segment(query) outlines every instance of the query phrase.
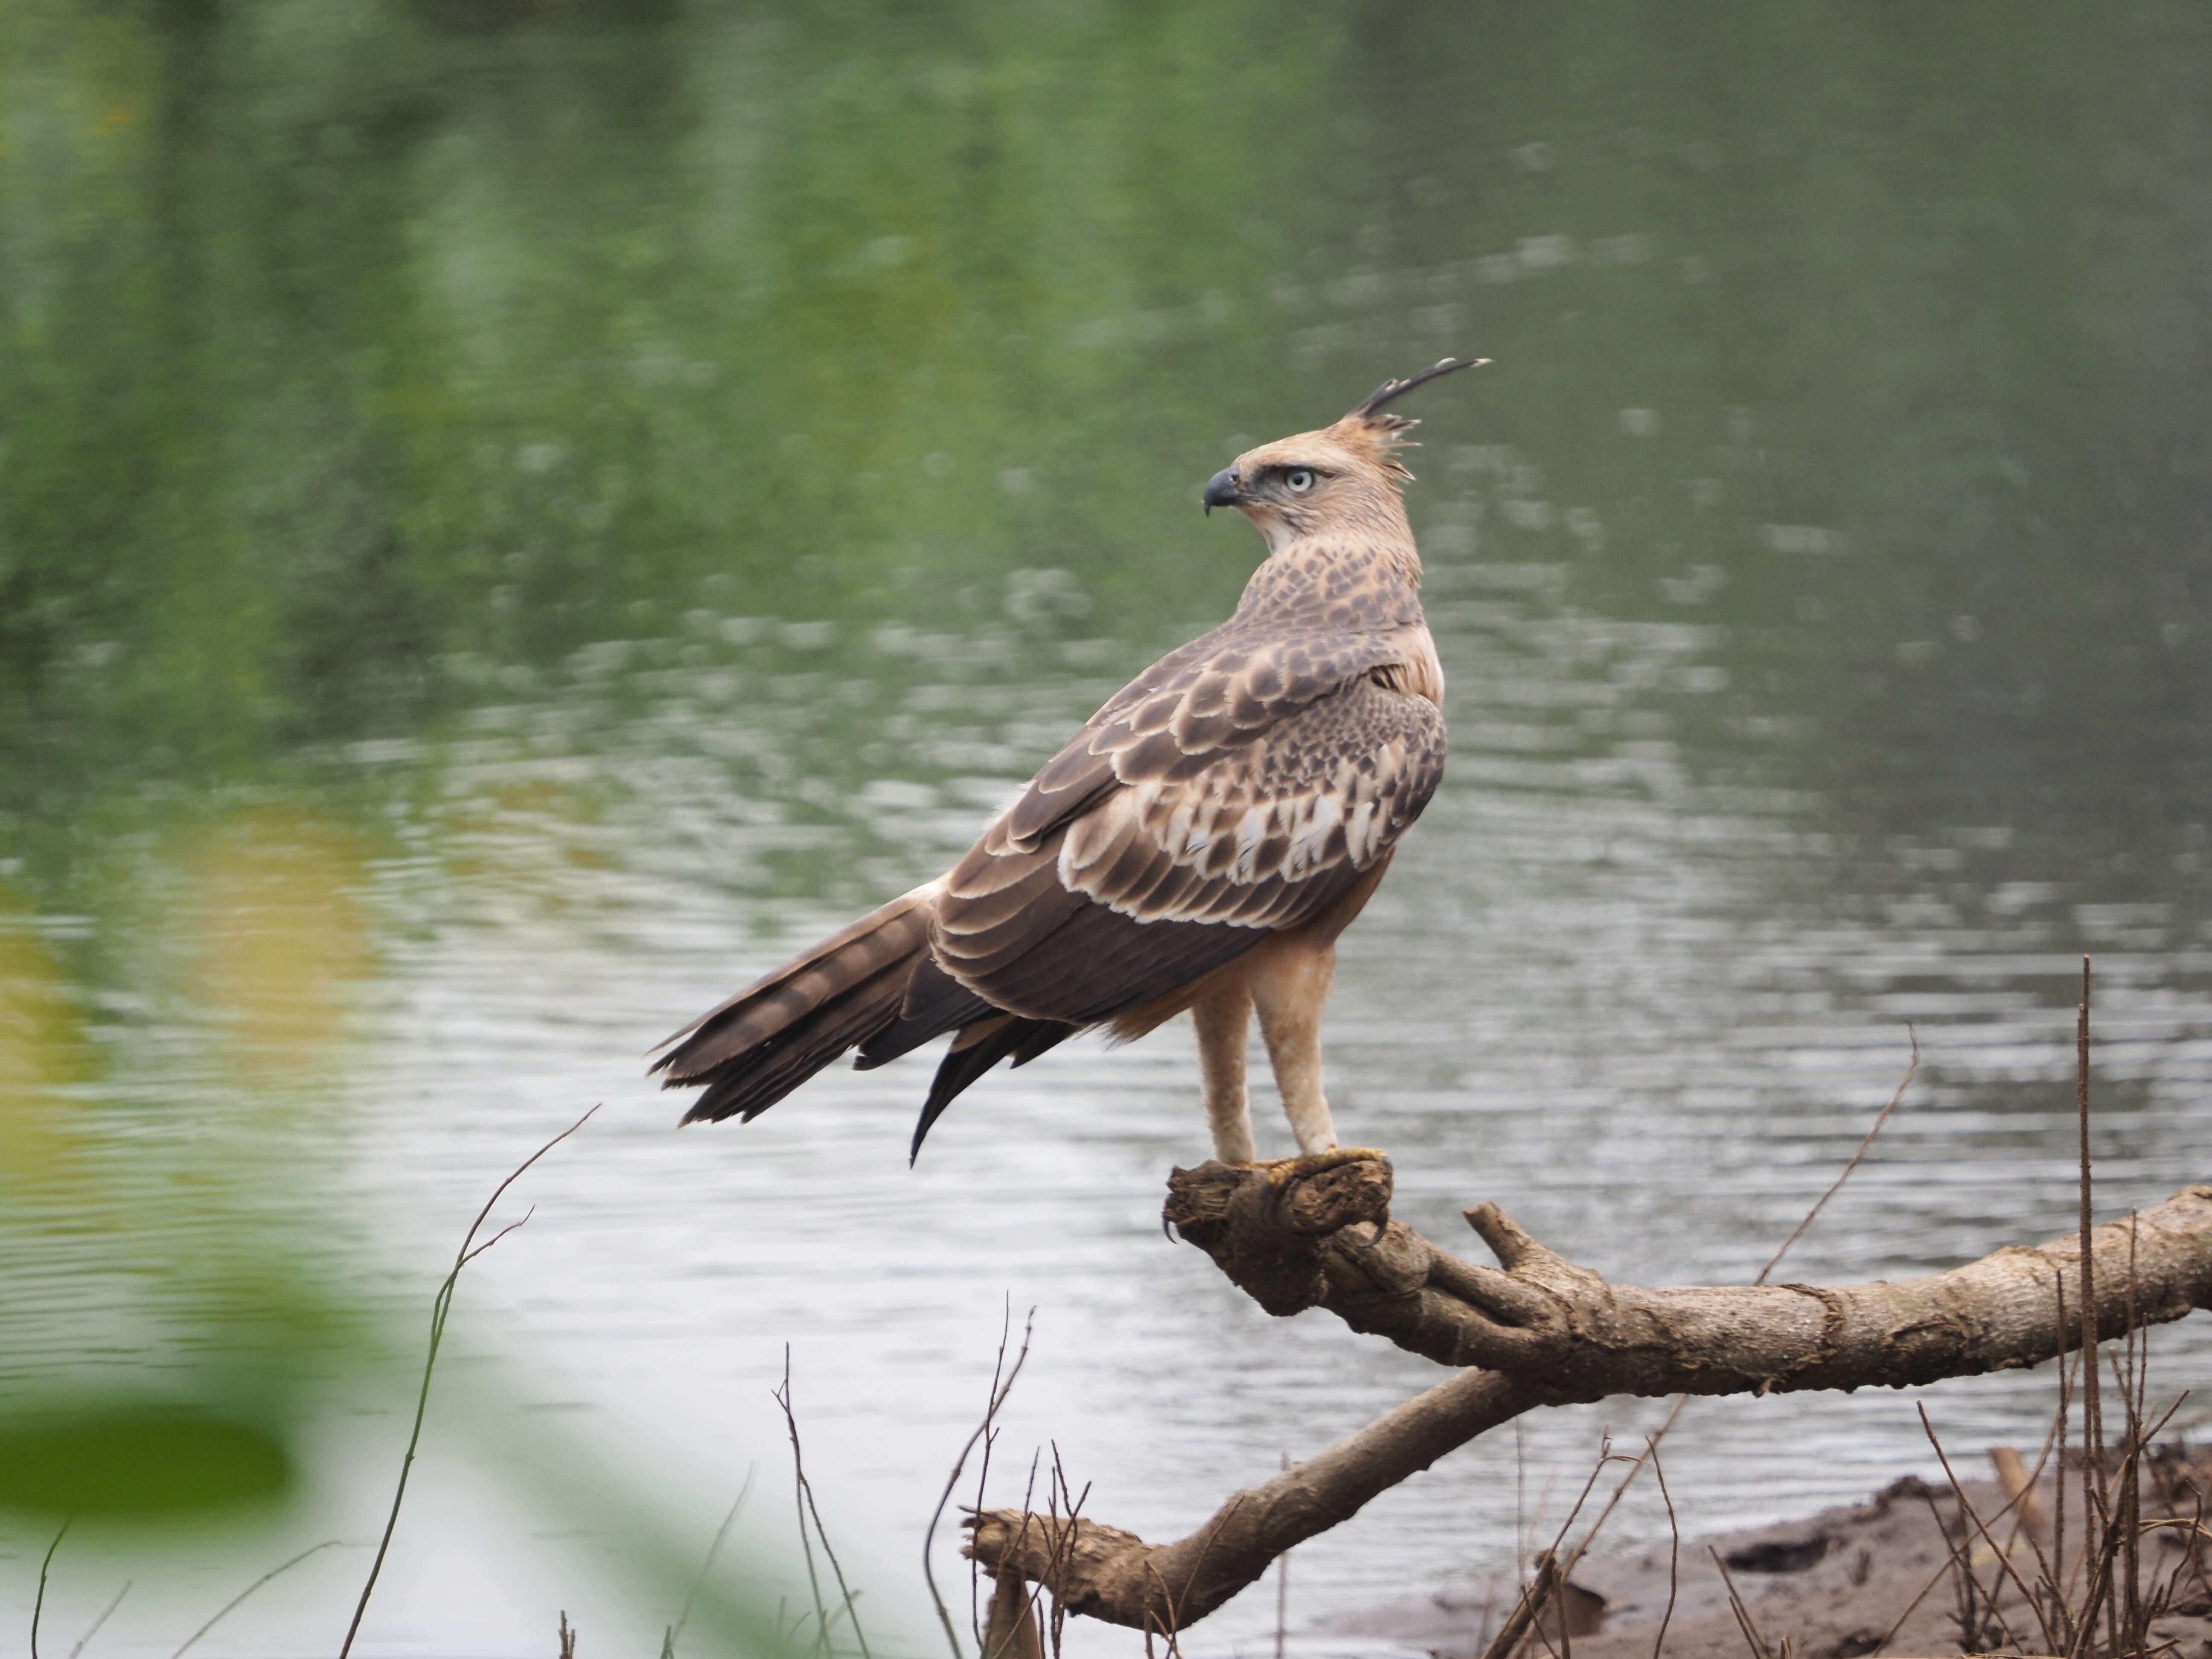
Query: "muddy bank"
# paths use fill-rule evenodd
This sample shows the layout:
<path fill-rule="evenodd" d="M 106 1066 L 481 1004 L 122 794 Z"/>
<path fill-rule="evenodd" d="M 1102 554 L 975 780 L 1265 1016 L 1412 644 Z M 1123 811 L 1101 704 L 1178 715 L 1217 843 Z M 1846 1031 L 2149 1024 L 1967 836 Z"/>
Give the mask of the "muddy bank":
<path fill-rule="evenodd" d="M 1652 1659 L 1664 1620 L 1662 1659 L 1745 1659 L 1754 1651 L 1729 1599 L 1731 1583 L 1759 1638 L 1778 1655 L 1785 1638 L 1796 1659 L 1955 1654 L 1992 1650 L 2045 1651 L 2041 1627 L 2024 1592 L 2039 1587 L 2051 1557 L 2058 1483 L 2048 1475 L 2034 1488 L 2034 1502 L 2010 1509 L 1996 1481 L 1965 1481 L 1962 1492 L 1908 1476 L 1859 1504 L 1832 1509 L 1797 1522 L 1701 1537 L 1608 1556 L 1600 1547 L 1573 1571 L 1567 1638 L 1574 1659 Z M 2142 1484 L 2143 1521 L 2166 1521 L 2143 1532 L 2138 1580 L 2145 1597 L 2168 1609 L 2153 1624 L 2152 1639 L 2175 1659 L 2212 1659 L 2212 1587 L 2203 1549 L 2189 1542 L 2212 1481 L 2212 1450 L 2166 1453 Z M 1440 1659 L 1477 1659 L 1513 1607 L 1515 1585 L 1473 1580 L 1323 1621 L 1330 1634 L 1375 1637 L 1428 1650 Z M 2082 1530 L 2079 1473 L 2069 1469 L 2066 1556 L 2078 1561 Z M 1532 1642 L 1523 1653 L 1560 1646 L 1555 1626 L 1547 1642 Z"/>

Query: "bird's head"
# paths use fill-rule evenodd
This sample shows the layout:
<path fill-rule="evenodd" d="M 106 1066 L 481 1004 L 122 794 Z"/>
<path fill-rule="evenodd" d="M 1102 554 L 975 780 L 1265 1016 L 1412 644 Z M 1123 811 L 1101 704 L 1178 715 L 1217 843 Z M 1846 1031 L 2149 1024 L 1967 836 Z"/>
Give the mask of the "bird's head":
<path fill-rule="evenodd" d="M 1407 441 L 1403 434 L 1415 422 L 1387 410 L 1388 404 L 1431 380 L 1487 362 L 1445 360 L 1412 378 L 1389 380 L 1353 410 L 1327 428 L 1267 443 L 1246 452 L 1207 482 L 1200 499 L 1208 514 L 1214 506 L 1235 507 L 1260 530 L 1272 551 L 1303 537 L 1329 528 L 1406 532 L 1399 488 L 1413 476 L 1395 453 Z"/>

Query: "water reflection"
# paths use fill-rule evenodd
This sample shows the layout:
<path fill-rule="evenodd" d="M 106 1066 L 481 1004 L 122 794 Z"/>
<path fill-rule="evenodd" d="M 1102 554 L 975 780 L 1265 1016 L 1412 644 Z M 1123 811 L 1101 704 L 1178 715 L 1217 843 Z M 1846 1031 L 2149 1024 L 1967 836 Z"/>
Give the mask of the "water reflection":
<path fill-rule="evenodd" d="M 1160 1175 L 1204 1146 L 1184 1037 L 1066 1050 L 964 1097 L 911 1176 L 902 1154 L 926 1061 L 825 1078 L 751 1127 L 677 1133 L 638 1051 L 809 933 L 927 875 L 1128 672 L 1226 611 L 1258 550 L 1243 528 L 1194 514 L 1194 482 L 1255 437 L 1328 418 L 1388 372 L 1478 349 L 1498 367 L 1431 394 L 1413 504 L 1452 702 L 1448 782 L 1346 950 L 1330 1039 L 1340 1121 L 1399 1156 L 1406 1214 L 1441 1237 L 1482 1197 L 1600 1268 L 1641 1279 L 1746 1277 L 1826 1182 L 1903 1071 L 1910 1021 L 1925 1059 L 1907 1109 L 1790 1268 L 1806 1279 L 1909 1273 L 2066 1224 L 2074 975 L 2098 957 L 2102 1171 L 2116 1206 L 2204 1174 L 2212 1030 L 2201 423 L 2202 18 L 2154 7 L 2132 32 L 1951 18 L 1905 37 L 1744 10 L 1695 40 L 1620 8 L 1601 23 L 1324 9 L 1297 28 L 1232 4 L 1146 25 L 1081 7 L 993 19 L 808 10 L 106 11 L 58 3 L 2 16 L 9 374 L 0 378 L 0 873 L 22 897 L 4 913 L 9 1397 L 94 1366 L 165 1376 L 267 1337 L 191 1322 L 245 1270 L 219 1243 L 243 1215 L 301 1279 L 410 1322 L 489 1184 L 583 1103 L 609 1103 L 574 1156 L 534 1175 L 538 1219 L 481 1267 L 455 1389 L 507 1405 L 438 1422 L 379 1640 L 404 1653 L 509 1652 L 557 1607 L 646 1643 L 668 1613 L 613 1583 L 604 1525 L 574 1536 L 491 1494 L 495 1422 L 561 1422 L 645 1475 L 703 1543 L 750 1463 L 777 1455 L 765 1390 L 793 1343 L 820 1492 L 891 1625 L 926 1631 L 908 1564 L 988 1370 L 1005 1296 L 1041 1315 L 1009 1447 L 1054 1441 L 1101 1517 L 1160 1534 L 1422 1383 L 1421 1363 L 1261 1316 L 1156 1230 Z M 1510 1552 L 1596 1443 L 1656 1419 L 1626 1403 L 1540 1421 L 1454 1459 L 1299 1555 L 1294 1609 L 1313 1616 Z M 1905 1401 L 1851 1397 L 1693 1410 L 1669 1474 L 1699 1528 L 1851 1494 L 1925 1459 Z M 277 1531 L 357 1535 L 380 1492 L 397 1395 L 371 1372 L 321 1378 L 312 1481 Z M 1958 1443 L 2031 1437 L 2045 1382 L 2014 1377 L 1936 1393 Z M 338 1595 L 341 1568 L 273 1588 L 237 1638 L 286 1651 Z M 101 1638 L 147 1650 L 187 1630 L 141 1592 Z M 237 1588 L 240 1544 L 176 1568 L 178 1597 Z M 1221 1614 L 1192 1650 L 1256 1639 L 1259 1608 Z M 2204 1339 L 2162 1339 L 2170 1386 L 2197 1380 Z"/>

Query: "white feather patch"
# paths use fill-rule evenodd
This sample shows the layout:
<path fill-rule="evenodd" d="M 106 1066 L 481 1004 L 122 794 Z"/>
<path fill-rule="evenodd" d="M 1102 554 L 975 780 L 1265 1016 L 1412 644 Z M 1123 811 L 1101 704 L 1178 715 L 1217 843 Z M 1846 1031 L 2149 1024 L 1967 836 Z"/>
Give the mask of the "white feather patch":
<path fill-rule="evenodd" d="M 1265 838 L 1272 815 L 1272 803 L 1255 805 L 1247 811 L 1238 823 L 1236 832 L 1237 853 L 1231 878 L 1243 884 L 1256 879 L 1256 859 L 1261 844 Z"/>
<path fill-rule="evenodd" d="M 1287 859 L 1287 873 L 1295 878 L 1320 859 L 1331 833 L 1342 821 L 1340 811 L 1334 796 L 1323 793 L 1308 798 L 1302 821 L 1291 837 Z"/>
<path fill-rule="evenodd" d="M 1376 802 L 1364 799 L 1353 811 L 1346 824 L 1347 852 L 1356 866 L 1364 868 L 1373 857 L 1374 832 L 1377 827 L 1376 817 Z"/>

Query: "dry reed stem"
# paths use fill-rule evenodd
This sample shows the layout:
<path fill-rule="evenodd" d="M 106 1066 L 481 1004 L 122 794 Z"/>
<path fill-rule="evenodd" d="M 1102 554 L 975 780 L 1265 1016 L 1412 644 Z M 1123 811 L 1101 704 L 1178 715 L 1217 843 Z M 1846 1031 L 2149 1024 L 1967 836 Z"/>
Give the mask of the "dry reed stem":
<path fill-rule="evenodd" d="M 1023 1340 L 1011 1369 L 1005 1369 L 1005 1353 L 1010 1329 L 1010 1304 L 994 1365 L 993 1385 L 981 1422 L 963 1446 L 924 1532 L 923 1559 L 925 1581 L 954 1659 L 968 1659 L 958 1641 L 949 1613 L 934 1577 L 931 1558 L 935 1532 L 978 1440 L 983 1441 L 988 1448 L 997 1415 L 1012 1390 L 1027 1358 L 1033 1329 L 1035 1311 L 1032 1308 L 1025 1320 Z"/>
<path fill-rule="evenodd" d="M 333 1539 L 325 1540 L 299 1553 L 266 1572 L 235 1596 L 189 1637 L 171 1656 L 171 1659 L 179 1659 L 220 1621 L 265 1584 L 325 1549 L 338 1547 L 342 1540 Z"/>
<path fill-rule="evenodd" d="M 1905 1073 L 1834 1180 L 1807 1211 L 1756 1275 L 1752 1284 L 1761 1285 L 1862 1164 L 1916 1076 L 1920 1058 L 1916 1030 L 1908 1022 L 1909 1058 Z M 1559 1572 L 1562 1583 L 1566 1583 L 1619 1507 L 1647 1461 L 1656 1456 L 1658 1445 L 1678 1423 L 1692 1395 L 1678 1395 L 1657 1431 L 1647 1437 L 1646 1452 L 1634 1461 L 1583 1537 L 1569 1553 Z"/>
<path fill-rule="evenodd" d="M 384 1529 L 337 1658 L 348 1659 L 389 1550 L 419 1444 L 432 1378 L 459 1275 L 467 1264 L 529 1220 L 530 1214 L 503 1228 L 480 1245 L 474 1242 L 494 1206 L 520 1176 L 561 1143 L 579 1131 L 600 1108 L 596 1103 L 568 1127 L 540 1146 L 499 1183 L 468 1228 L 452 1267 L 434 1298 L 429 1340 L 410 1433 Z"/>
<path fill-rule="evenodd" d="M 134 1581 L 126 1580 L 122 1586 L 71 1649 L 70 1659 L 79 1659 L 84 1650 L 127 1595 Z"/>
<path fill-rule="evenodd" d="M 1485 1649 L 1480 1659 L 1510 1659 L 1528 1633 L 1561 1579 L 1558 1562 L 1548 1549 L 1538 1553 L 1535 1573 L 1522 1591 L 1506 1620 Z"/>
<path fill-rule="evenodd" d="M 2081 1463 L 2085 1569 L 2092 1530 L 2110 1526 L 2103 1501 L 2104 1441 L 2098 1359 L 2099 1308 L 2093 1244 L 2093 1183 L 2090 1125 L 2091 960 L 2086 954 L 2082 960 L 2081 992 L 2076 1030 L 2080 1265 L 2082 1373 L 2083 1447 Z M 2069 1659 L 2079 1659 L 2093 1631 L 2100 1588 L 2094 1580 L 2088 1585 L 2085 1615 L 2068 1649 Z"/>
<path fill-rule="evenodd" d="M 662 1659 L 675 1659 L 676 1642 L 682 1637 L 698 1595 L 704 1585 L 720 1549 L 748 1497 L 755 1477 L 756 1467 L 750 1465 L 737 1497 L 709 1545 L 700 1569 L 687 1595 L 677 1622 L 665 1629 Z"/>
<path fill-rule="evenodd" d="M 1740 1629 L 1756 1659 L 1778 1659 L 1775 1654 L 1759 1631 L 1736 1588 L 1725 1562 L 1716 1549 L 1708 1545 L 1708 1551 L 1723 1580 L 1731 1610 Z"/>
<path fill-rule="evenodd" d="M 1656 1435 L 1647 1442 L 1647 1450 L 1666 1510 L 1669 1525 L 1670 1542 L 1668 1595 L 1653 1644 L 1651 1659 L 1662 1659 L 1664 1640 L 1675 1608 L 1679 1586 L 1679 1565 L 1680 1535 L 1678 1518 L 1657 1454 Z"/>
<path fill-rule="evenodd" d="M 975 1508 L 981 1509 L 988 1489 L 991 1460 L 999 1431 L 992 1426 L 988 1412 L 979 1465 Z M 1011 1293 L 1003 1295 L 1001 1333 L 994 1356 L 994 1375 L 987 1400 L 995 1397 L 1005 1364 L 1006 1346 L 1011 1329 Z M 980 1645 L 982 1642 L 984 1626 L 979 1594 L 981 1570 L 979 1564 L 969 1562 L 970 1607 L 970 1627 Z M 1033 1457 L 1030 1489 L 1033 1491 L 1036 1462 Z M 925 1575 L 931 1572 L 926 1542 Z M 933 1535 L 935 1519 L 933 1516 L 931 1529 Z"/>
<path fill-rule="evenodd" d="M 1603 1468 L 1613 1460 L 1609 1437 L 1602 1438 L 1600 1455 L 1550 1546 L 1539 1553 L 1539 1561 L 1552 1563 L 1553 1571 L 1547 1575 L 1540 1571 L 1524 1589 L 1514 1612 L 1517 1616 L 1525 1605 L 1528 1616 L 1522 1629 L 1533 1624 L 1539 1638 L 1549 1648 L 1548 1638 L 1540 1621 L 1548 1605 L 1558 1597 L 1572 1569 L 1573 1559 L 1562 1565 L 1558 1549 L 1583 1509 Z M 1499 1649 L 1497 1643 L 1503 1639 L 1503 1631 L 1486 1651 L 1482 1659 L 1508 1659 L 1511 1648 Z M 1564 1643 L 1567 1642 L 1564 1614 L 1559 1621 Z M 1515 1621 L 1509 1617 L 1508 1628 Z"/>
<path fill-rule="evenodd" d="M 44 1598 L 47 1586 L 51 1564 L 58 1546 L 74 1522 L 73 1517 L 64 1520 L 51 1543 L 42 1559 L 30 1627 L 30 1659 L 39 1659 L 38 1643 Z"/>
<path fill-rule="evenodd" d="M 807 1540 L 810 1522 L 814 1536 L 818 1539 L 836 1580 L 842 1603 L 842 1613 L 851 1625 L 863 1659 L 872 1659 L 857 1611 L 856 1602 L 823 1522 L 805 1469 L 799 1432 L 792 1401 L 790 1346 L 785 1345 L 785 1372 L 780 1389 L 771 1392 L 783 1413 L 793 1455 L 795 1494 L 801 1542 L 816 1607 L 818 1649 L 826 1656 L 832 1650 L 830 1634 L 833 1623 L 824 1608 L 816 1574 L 811 1544 Z"/>
<path fill-rule="evenodd" d="M 1946 1477 L 1950 1480 L 1962 1520 L 1968 1523 L 1996 1558 L 1999 1568 L 1998 1583 L 2009 1577 L 2029 1607 L 2035 1608 L 2035 1599 L 2030 1587 L 2019 1572 L 2008 1553 L 1999 1545 L 1993 1532 L 1966 1495 L 1934 1429 L 1923 1402 L 1916 1407 L 1924 1433 L 1936 1454 Z M 2042 1631 L 2045 1647 L 2056 1645 L 2047 1625 Z M 1996 1611 L 1996 1595 L 1992 1591 L 1990 1597 L 1992 1613 Z M 1965 1568 L 1971 1577 L 1972 1557 L 1967 1555 Z M 1997 1518 L 2002 1520 L 2003 1510 L 1999 1510 Z"/>

